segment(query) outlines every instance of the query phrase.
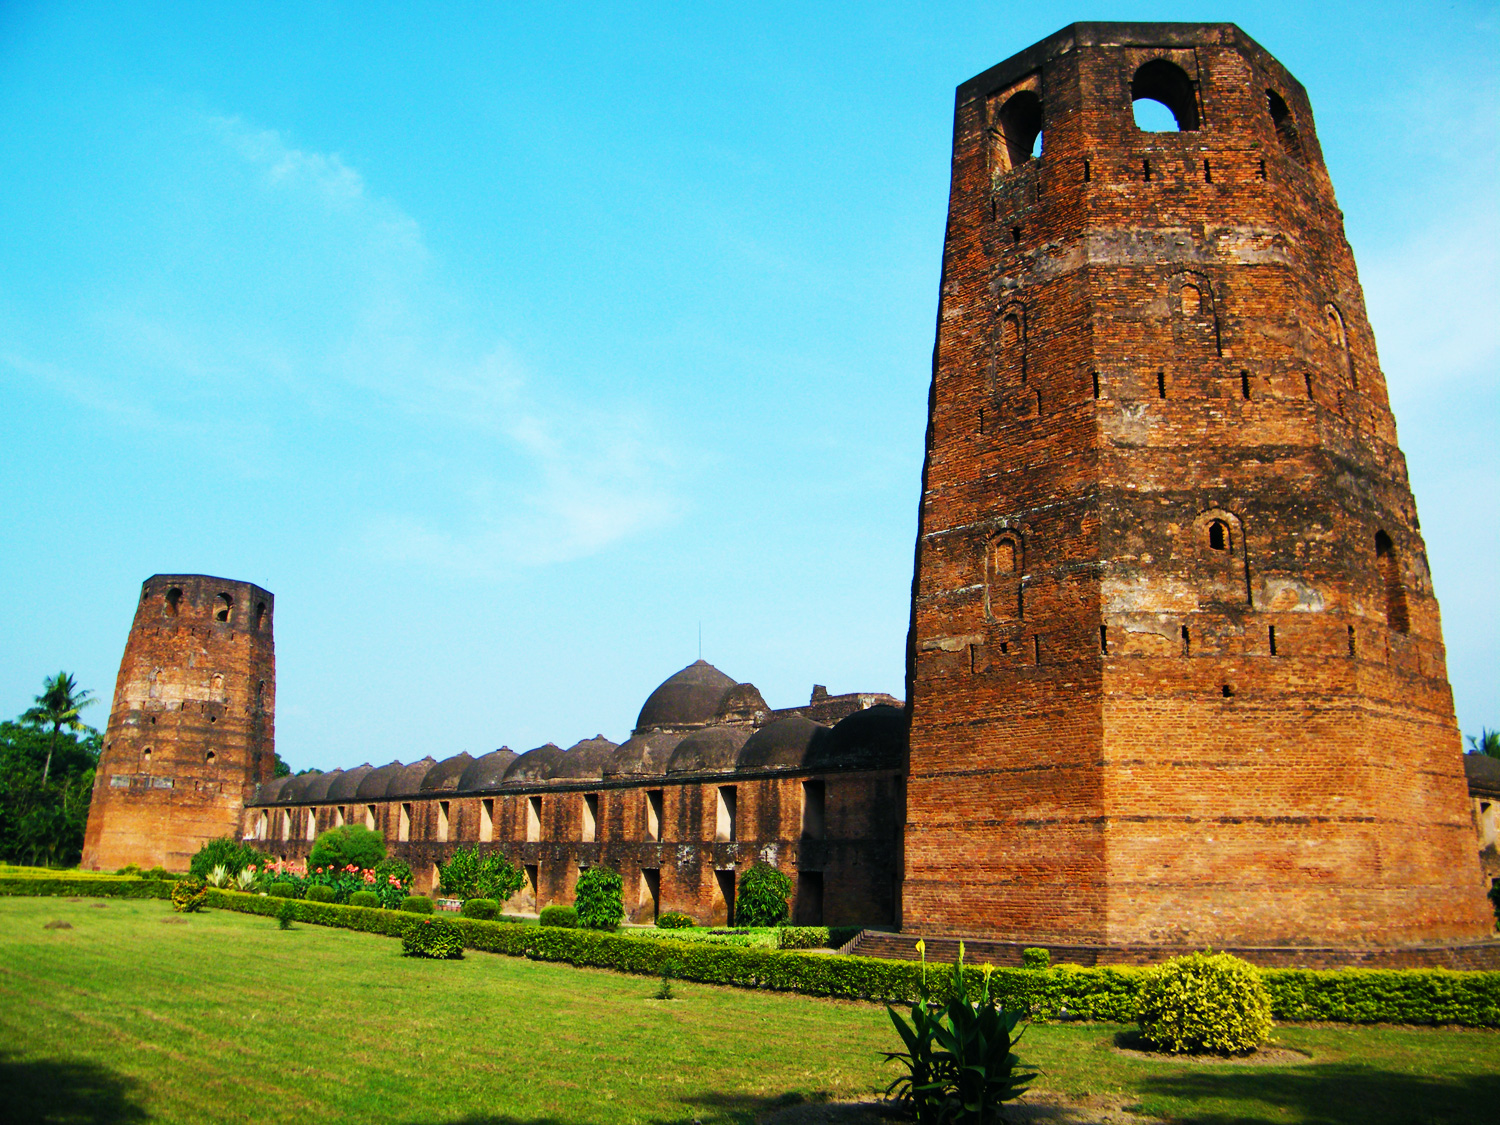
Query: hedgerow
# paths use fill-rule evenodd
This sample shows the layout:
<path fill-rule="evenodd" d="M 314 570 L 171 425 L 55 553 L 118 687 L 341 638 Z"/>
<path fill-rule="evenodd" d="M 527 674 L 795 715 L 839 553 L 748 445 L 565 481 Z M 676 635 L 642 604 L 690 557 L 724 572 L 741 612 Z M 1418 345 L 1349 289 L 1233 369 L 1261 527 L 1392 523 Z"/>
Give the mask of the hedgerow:
<path fill-rule="evenodd" d="M 621 934 L 458 918 L 452 920 L 468 949 L 658 977 L 670 961 L 675 979 L 855 999 L 909 1002 L 917 997 L 924 967 L 914 962 L 637 938 Z M 1326 970 L 1269 969 L 1261 971 L 1276 1020 L 1500 1027 L 1500 971 L 1342 969 Z M 1059 965 L 1046 970 L 995 968 L 990 993 L 1008 1007 L 1025 1007 L 1038 1020 L 1071 1019 L 1134 1023 L 1142 969 Z M 207 906 L 274 918 L 284 903 L 294 907 L 296 921 L 400 938 L 411 914 L 209 889 Z M 25 876 L 0 873 L 0 895 L 168 898 L 173 884 L 110 876 Z M 926 967 L 930 996 L 945 1002 L 948 975 L 941 967 Z M 969 969 L 977 988 L 981 970 Z"/>

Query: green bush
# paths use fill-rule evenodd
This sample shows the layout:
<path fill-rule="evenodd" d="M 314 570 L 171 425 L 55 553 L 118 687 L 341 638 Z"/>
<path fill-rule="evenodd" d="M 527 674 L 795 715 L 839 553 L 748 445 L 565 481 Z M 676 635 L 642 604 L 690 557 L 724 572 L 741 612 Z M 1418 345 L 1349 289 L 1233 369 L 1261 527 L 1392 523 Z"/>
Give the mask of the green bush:
<path fill-rule="evenodd" d="M 579 927 L 579 918 L 577 910 L 573 906 L 567 905 L 555 904 L 542 908 L 539 917 L 539 926 L 569 929 L 575 929 Z"/>
<path fill-rule="evenodd" d="M 694 920 L 687 914 L 675 911 L 668 911 L 659 915 L 655 923 L 656 927 L 663 929 L 677 929 L 688 928 L 694 926 Z"/>
<path fill-rule="evenodd" d="M 1497 926 L 1500 926 L 1500 879 L 1496 879 L 1491 885 L 1488 892 L 1488 896 L 1491 902 L 1495 914 Z"/>
<path fill-rule="evenodd" d="M 249 845 L 226 836 L 210 840 L 201 847 L 190 860 L 188 875 L 198 879 L 206 879 L 209 873 L 217 866 L 223 865 L 231 878 L 250 865 L 263 866 L 267 860 L 267 856 Z"/>
<path fill-rule="evenodd" d="M 439 886 L 443 893 L 466 900 L 472 898 L 485 898 L 505 902 L 525 885 L 525 873 L 498 850 L 491 850 L 481 854 L 477 848 L 460 848 L 443 864 L 439 864 Z"/>
<path fill-rule="evenodd" d="M 575 906 L 579 923 L 586 929 L 613 931 L 617 929 L 624 916 L 622 897 L 623 881 L 618 873 L 603 867 L 591 867 L 580 875 L 575 888 Z"/>
<path fill-rule="evenodd" d="M 791 881 L 783 872 L 761 861 L 757 861 L 739 877 L 736 894 L 735 923 L 742 926 L 774 926 L 788 917 L 787 899 L 792 889 Z"/>
<path fill-rule="evenodd" d="M 153 867 L 148 871 L 141 874 L 143 878 L 160 881 L 173 881 L 178 880 L 179 876 L 158 865 Z"/>
<path fill-rule="evenodd" d="M 433 901 L 423 896 L 408 896 L 402 900 L 399 906 L 399 910 L 407 913 L 431 915 L 434 909 Z"/>
<path fill-rule="evenodd" d="M 331 903 L 336 900 L 337 894 L 333 887 L 323 885 L 313 884 L 306 887 L 304 896 L 307 901 L 322 903 Z"/>
<path fill-rule="evenodd" d="M 141 876 L 141 868 L 135 864 L 129 864 L 118 869 L 115 874 L 119 876 Z"/>
<path fill-rule="evenodd" d="M 1256 967 L 1232 955 L 1198 952 L 1171 959 L 1146 971 L 1137 996 L 1137 1021 L 1144 1037 L 1159 1048 L 1174 1053 L 1242 1054 L 1253 1050 L 1268 1037 L 1272 1026 L 1270 997 Z"/>
<path fill-rule="evenodd" d="M 493 920 L 499 912 L 499 905 L 494 899 L 478 898 L 471 898 L 463 902 L 460 913 L 462 917 L 486 920 Z"/>
<path fill-rule="evenodd" d="M 385 844 L 380 833 L 361 825 L 343 825 L 328 829 L 318 835 L 308 856 L 307 866 L 310 871 L 317 868 L 329 868 L 339 871 L 351 866 L 359 869 L 375 869 L 386 856 Z"/>
<path fill-rule="evenodd" d="M 178 912 L 196 912 L 202 909 L 208 898 L 208 886 L 202 879 L 186 878 L 173 883 L 170 895 L 174 910 Z"/>
<path fill-rule="evenodd" d="M 381 900 L 379 895 L 372 891 L 358 891 L 349 896 L 349 905 L 357 907 L 377 909 L 381 907 Z"/>
<path fill-rule="evenodd" d="M 286 898 L 281 903 L 276 914 L 279 930 L 290 930 L 296 913 L 296 908 L 292 900 Z"/>
<path fill-rule="evenodd" d="M 452 923 L 437 917 L 408 922 L 402 933 L 402 955 L 436 959 L 462 959 L 464 945 L 462 935 Z"/>
<path fill-rule="evenodd" d="M 1029 970 L 1044 970 L 1050 967 L 1051 961 L 1050 951 L 1044 948 L 1030 947 L 1022 950 L 1022 967 Z"/>
<path fill-rule="evenodd" d="M 776 930 L 777 948 L 784 949 L 805 949 L 826 947 L 830 945 L 830 933 L 827 927 L 807 927 L 785 926 Z"/>
<path fill-rule="evenodd" d="M 289 898 L 297 898 L 297 888 L 294 884 L 287 882 L 275 882 L 266 885 L 266 892 L 270 897 Z"/>

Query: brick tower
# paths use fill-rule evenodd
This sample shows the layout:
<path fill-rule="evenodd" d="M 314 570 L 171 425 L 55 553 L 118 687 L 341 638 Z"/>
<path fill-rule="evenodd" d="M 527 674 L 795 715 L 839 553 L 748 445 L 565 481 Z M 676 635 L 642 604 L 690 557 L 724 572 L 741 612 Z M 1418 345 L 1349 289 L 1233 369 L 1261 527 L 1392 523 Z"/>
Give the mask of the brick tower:
<path fill-rule="evenodd" d="M 1075 24 L 959 87 L 909 642 L 910 756 L 903 917 L 905 930 L 1119 946 L 1392 945 L 1482 937 L 1492 931 L 1476 862 L 1437 604 L 1361 288 L 1302 86 L 1235 25 Z M 1163 102 L 1180 128 L 1158 134 L 1135 127 L 1133 100 Z"/>
<path fill-rule="evenodd" d="M 90 807 L 81 866 L 106 871 L 131 863 L 185 870 L 192 854 L 209 838 L 238 834 L 242 805 L 256 784 L 270 779 L 274 769 L 274 694 L 273 595 L 252 584 L 198 575 L 156 575 L 145 582 L 121 664 Z"/>

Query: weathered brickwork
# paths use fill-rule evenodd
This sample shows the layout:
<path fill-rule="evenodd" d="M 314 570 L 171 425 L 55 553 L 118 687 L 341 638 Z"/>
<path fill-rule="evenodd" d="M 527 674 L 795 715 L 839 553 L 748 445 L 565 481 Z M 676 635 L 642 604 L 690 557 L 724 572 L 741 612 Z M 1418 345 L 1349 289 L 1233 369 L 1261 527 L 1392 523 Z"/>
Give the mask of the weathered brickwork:
<path fill-rule="evenodd" d="M 903 918 L 906 930 L 1101 945 L 1346 945 L 1454 940 L 1489 934 L 1436 600 L 1362 294 L 1303 88 L 1271 56 L 1232 25 L 1076 24 L 959 87 L 908 656 L 911 720 Z M 1181 130 L 1143 133 L 1131 115 L 1137 96 L 1165 102 Z"/>
<path fill-rule="evenodd" d="M 198 575 L 157 575 L 145 581 L 120 668 L 92 796 L 81 866 L 108 871 L 130 863 L 184 871 L 192 854 L 208 839 L 236 833 L 246 798 L 274 771 L 274 659 L 272 594 L 252 584 Z"/>

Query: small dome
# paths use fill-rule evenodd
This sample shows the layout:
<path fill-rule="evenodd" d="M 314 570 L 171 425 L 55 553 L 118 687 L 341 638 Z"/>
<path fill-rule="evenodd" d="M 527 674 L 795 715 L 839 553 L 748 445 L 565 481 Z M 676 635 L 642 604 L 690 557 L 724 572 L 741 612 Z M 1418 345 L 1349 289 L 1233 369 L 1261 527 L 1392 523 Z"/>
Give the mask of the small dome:
<path fill-rule="evenodd" d="M 404 767 L 399 761 L 394 761 L 386 765 L 373 769 L 362 778 L 355 793 L 356 798 L 362 800 L 383 800 L 392 781 L 398 779 Z"/>
<path fill-rule="evenodd" d="M 316 773 L 307 773 L 286 778 L 277 798 L 277 803 L 284 805 L 300 804 L 304 802 L 306 793 L 310 785 L 321 776 Z"/>
<path fill-rule="evenodd" d="M 435 764 L 435 760 L 429 755 L 401 769 L 391 780 L 385 792 L 385 798 L 390 799 L 414 796 L 419 793 L 422 780 Z"/>
<path fill-rule="evenodd" d="M 548 743 L 519 755 L 507 768 L 503 778 L 504 783 L 516 783 L 537 782 L 544 781 L 564 751 L 554 744 Z"/>
<path fill-rule="evenodd" d="M 750 683 L 739 683 L 730 688 L 721 700 L 715 717 L 717 722 L 752 724 L 764 722 L 771 710 L 756 687 Z"/>
<path fill-rule="evenodd" d="M 616 744 L 600 735 L 581 741 L 564 751 L 548 775 L 548 779 L 593 779 L 602 778 L 604 769 L 610 765 L 614 751 L 618 748 Z"/>
<path fill-rule="evenodd" d="M 502 747 L 475 759 L 466 769 L 459 779 L 456 791 L 462 793 L 482 791 L 498 788 L 502 783 L 506 769 L 519 756 L 507 747 Z"/>
<path fill-rule="evenodd" d="M 337 780 L 345 772 L 339 768 L 331 771 L 313 775 L 303 793 L 303 800 L 308 803 L 321 803 L 328 800 L 328 792 L 333 782 Z"/>
<path fill-rule="evenodd" d="M 710 771 L 729 771 L 734 768 L 738 754 L 750 734 L 747 728 L 718 726 L 696 731 L 684 738 L 674 749 L 667 768 L 668 773 L 692 773 Z"/>
<path fill-rule="evenodd" d="M 673 751 L 682 740 L 682 735 L 655 731 L 634 735 L 614 751 L 609 762 L 604 768 L 604 776 L 660 776 L 664 774 Z"/>
<path fill-rule="evenodd" d="M 466 751 L 439 762 L 428 770 L 419 785 L 419 795 L 425 795 L 437 792 L 451 791 L 455 789 L 462 774 L 474 760 Z"/>
<path fill-rule="evenodd" d="M 285 777 L 277 777 L 258 785 L 256 789 L 253 804 L 258 805 L 267 805 L 275 803 L 281 790 L 289 779 Z"/>
<path fill-rule="evenodd" d="M 334 802 L 354 800 L 357 796 L 357 790 L 364 777 L 372 768 L 370 764 L 364 763 L 359 766 L 344 772 L 330 785 L 327 794 L 327 800 Z"/>
<path fill-rule="evenodd" d="M 820 769 L 878 769 L 902 767 L 906 748 L 907 728 L 904 708 L 881 704 L 851 714 L 836 724 L 825 738 L 812 747 L 808 766 Z"/>
<path fill-rule="evenodd" d="M 737 765 L 738 769 L 797 768 L 807 765 L 815 752 L 814 747 L 829 735 L 831 729 L 799 715 L 774 721 L 756 731 L 745 743 L 738 756 Z"/>
<path fill-rule="evenodd" d="M 706 724 L 714 719 L 727 692 L 735 686 L 735 681 L 701 659 L 669 678 L 651 693 L 640 712 L 635 730 L 641 732 L 660 727 L 688 727 Z"/>

